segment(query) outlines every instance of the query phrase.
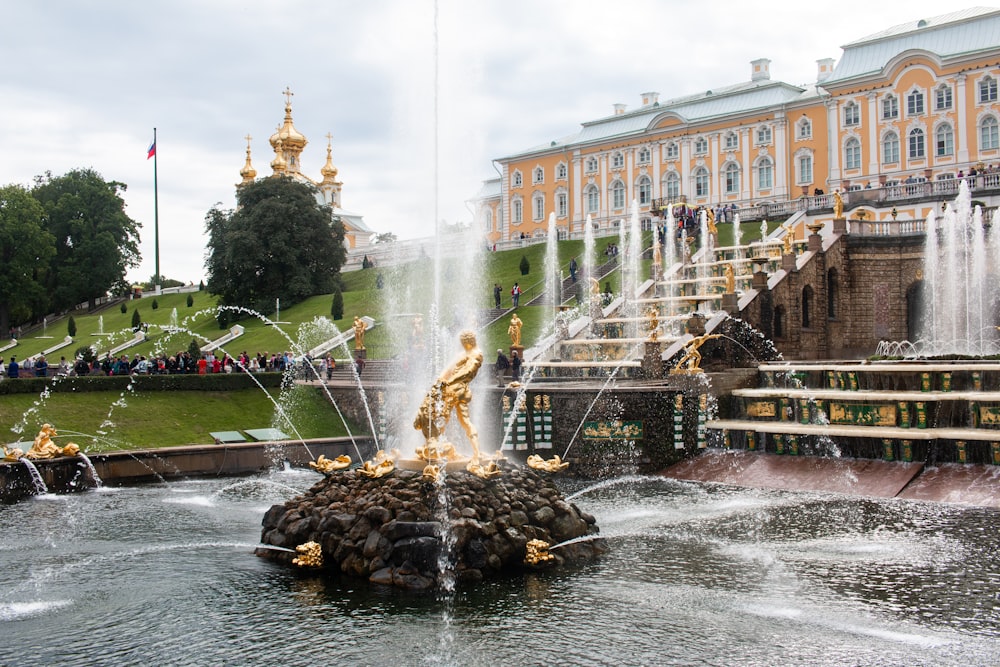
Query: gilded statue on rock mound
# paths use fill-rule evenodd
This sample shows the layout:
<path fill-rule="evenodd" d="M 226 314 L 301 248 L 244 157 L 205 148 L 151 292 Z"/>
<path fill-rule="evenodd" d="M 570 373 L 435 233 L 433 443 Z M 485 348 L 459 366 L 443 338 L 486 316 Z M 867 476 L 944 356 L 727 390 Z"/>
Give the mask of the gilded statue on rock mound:
<path fill-rule="evenodd" d="M 26 458 L 35 460 L 42 459 L 49 459 L 61 456 L 75 456 L 79 454 L 80 448 L 74 443 L 69 443 L 64 447 L 58 446 L 51 440 L 57 436 L 56 429 L 48 423 L 42 425 L 41 429 L 35 438 L 32 446 L 24 455 Z"/>
<path fill-rule="evenodd" d="M 515 312 L 512 316 L 508 330 L 508 333 L 511 339 L 511 343 L 512 347 L 519 347 L 521 344 L 521 330 L 523 323 Z"/>
<path fill-rule="evenodd" d="M 455 460 L 453 444 L 438 441 L 445 431 L 453 410 L 470 443 L 473 451 L 472 464 L 478 464 L 480 456 L 477 431 L 471 420 L 469 406 L 472 396 L 470 386 L 483 363 L 483 355 L 478 347 L 474 332 L 466 330 L 459 335 L 465 352 L 442 373 L 425 397 L 414 420 L 414 428 L 423 432 L 426 444 L 417 450 L 418 457 L 426 461 Z"/>
<path fill-rule="evenodd" d="M 357 316 L 354 317 L 353 325 L 355 342 L 355 350 L 365 350 L 364 339 L 365 333 L 367 326 L 365 322 Z"/>
<path fill-rule="evenodd" d="M 703 335 L 693 338 L 685 345 L 685 351 L 674 368 L 670 371 L 672 374 L 691 373 L 699 373 L 703 372 L 700 366 L 702 357 L 699 348 L 709 340 L 720 338 L 721 334 L 703 334 Z"/>

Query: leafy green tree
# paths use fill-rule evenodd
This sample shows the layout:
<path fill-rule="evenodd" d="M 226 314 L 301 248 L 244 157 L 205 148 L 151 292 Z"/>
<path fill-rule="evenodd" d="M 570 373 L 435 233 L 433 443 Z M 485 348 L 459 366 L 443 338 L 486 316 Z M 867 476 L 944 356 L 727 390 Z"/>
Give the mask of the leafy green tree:
<path fill-rule="evenodd" d="M 44 226 L 55 238 L 56 255 L 52 258 L 48 284 L 54 310 L 61 310 L 86 300 L 91 310 L 96 306 L 96 300 L 109 292 L 125 293 L 128 289 L 127 270 L 139 264 L 139 224 L 125 213 L 125 203 L 121 196 L 127 187 L 123 183 L 105 180 L 93 169 L 77 169 L 55 178 L 49 172 L 37 178 L 31 195 L 44 207 Z"/>
<path fill-rule="evenodd" d="M 74 318 L 72 315 L 68 317 L 67 326 L 67 333 L 70 338 L 75 338 L 77 331 L 77 326 Z"/>
<path fill-rule="evenodd" d="M 238 305 L 268 313 L 277 298 L 290 306 L 310 296 L 332 292 L 346 255 L 343 224 L 332 216 L 329 207 L 319 204 L 315 188 L 286 177 L 270 177 L 240 186 L 237 192 L 238 208 L 234 211 L 224 211 L 215 206 L 206 216 L 206 227 L 209 237 L 206 260 L 209 291 L 220 296 L 221 305 Z"/>
<path fill-rule="evenodd" d="M 55 254 L 55 239 L 43 226 L 44 210 L 26 189 L 16 185 L 0 187 L 0 331 L 5 335 L 11 325 L 18 325 L 30 319 L 33 314 L 41 314 L 48 311 L 48 296 L 44 283 L 50 260 Z"/>

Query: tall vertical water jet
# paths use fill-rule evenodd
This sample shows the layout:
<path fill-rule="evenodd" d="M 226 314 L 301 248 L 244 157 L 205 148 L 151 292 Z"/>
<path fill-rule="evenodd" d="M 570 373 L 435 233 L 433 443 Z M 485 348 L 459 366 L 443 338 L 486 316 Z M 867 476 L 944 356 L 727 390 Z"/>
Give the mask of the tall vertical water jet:
<path fill-rule="evenodd" d="M 937 355 L 946 354 L 984 355 L 997 353 L 998 337 L 993 314 L 998 301 L 998 291 L 995 276 L 990 276 L 987 267 L 989 258 L 997 258 L 999 237 L 992 229 L 988 235 L 980 206 L 973 208 L 968 184 L 962 180 L 956 200 L 946 207 L 940 223 L 933 209 L 927 218 L 922 297 L 922 327 L 917 337 L 921 354 Z"/>
<path fill-rule="evenodd" d="M 562 301 L 561 294 L 562 279 L 558 255 L 558 233 L 555 212 L 549 214 L 547 232 L 544 265 L 544 279 L 545 291 L 553 309 L 553 320 Z"/>
<path fill-rule="evenodd" d="M 585 295 L 589 294 L 589 289 L 592 278 L 596 278 L 595 263 L 595 250 L 596 242 L 594 234 L 592 217 L 589 213 L 586 218 L 584 233 L 584 245 L 583 274 L 582 278 L 584 285 L 581 292 Z"/>

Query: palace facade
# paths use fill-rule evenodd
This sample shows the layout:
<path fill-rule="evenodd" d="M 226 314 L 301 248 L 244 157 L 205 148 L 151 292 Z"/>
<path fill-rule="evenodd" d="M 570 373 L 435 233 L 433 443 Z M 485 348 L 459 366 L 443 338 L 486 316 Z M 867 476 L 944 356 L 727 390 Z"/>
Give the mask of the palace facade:
<path fill-rule="evenodd" d="M 1000 164 L 1000 9 L 975 8 L 898 25 L 845 45 L 840 60 L 819 59 L 815 84 L 800 86 L 772 80 L 766 57 L 752 62 L 750 80 L 663 101 L 656 92 L 643 93 L 637 110 L 617 103 L 611 116 L 585 122 L 574 136 L 497 159 L 502 177 L 486 181 L 477 198 L 477 216 L 490 241 L 502 247 L 513 240 L 546 235 L 549 214 L 555 212 L 560 238 L 579 238 L 588 217 L 606 234 L 616 227 L 635 199 L 644 221 L 659 215 L 666 205 L 680 201 L 694 207 L 734 206 L 738 211 L 759 211 L 841 190 L 850 198 L 852 191 L 918 186 L 997 169 Z"/>

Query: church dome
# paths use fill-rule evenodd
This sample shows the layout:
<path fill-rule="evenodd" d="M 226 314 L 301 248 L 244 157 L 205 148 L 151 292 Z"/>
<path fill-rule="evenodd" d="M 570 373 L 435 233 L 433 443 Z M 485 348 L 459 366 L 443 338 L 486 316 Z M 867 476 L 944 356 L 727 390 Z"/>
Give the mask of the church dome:
<path fill-rule="evenodd" d="M 290 97 L 286 100 L 284 123 L 269 139 L 271 145 L 278 151 L 278 142 L 280 141 L 285 150 L 289 150 L 295 152 L 301 152 L 308 142 L 305 136 L 296 130 L 293 124 L 292 117 L 292 110 Z M 290 96 L 291 92 L 286 92 L 286 95 Z"/>
<path fill-rule="evenodd" d="M 323 182 L 335 182 L 338 172 L 337 168 L 332 164 L 332 146 L 328 142 L 327 153 L 327 157 L 325 165 L 321 169 L 321 173 L 323 177 Z"/>

